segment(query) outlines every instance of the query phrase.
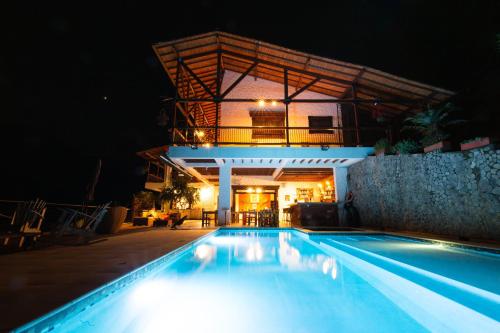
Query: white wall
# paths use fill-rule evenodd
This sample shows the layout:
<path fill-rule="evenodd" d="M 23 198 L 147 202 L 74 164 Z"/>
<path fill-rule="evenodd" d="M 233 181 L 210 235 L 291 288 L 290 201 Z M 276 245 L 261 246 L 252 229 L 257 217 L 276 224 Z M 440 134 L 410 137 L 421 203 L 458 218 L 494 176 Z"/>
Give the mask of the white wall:
<path fill-rule="evenodd" d="M 284 95 L 284 85 L 277 83 L 247 75 L 225 98 L 247 98 L 270 99 L 283 99 Z M 293 127 L 308 127 L 308 116 L 334 116 L 333 123 L 335 127 L 338 123 L 337 116 L 338 103 L 291 103 L 289 106 L 289 125 Z M 248 112 L 251 110 L 260 110 L 257 103 L 245 102 L 231 103 L 221 103 L 221 126 L 251 126 L 252 122 Z M 221 91 L 224 91 L 242 74 L 226 70 L 224 74 Z M 296 97 L 306 99 L 329 99 L 333 97 L 309 91 L 305 91 Z M 266 105 L 265 110 L 274 111 L 285 111 L 284 104 L 279 104 L 276 106 Z M 289 86 L 289 95 L 295 91 L 295 87 Z"/>

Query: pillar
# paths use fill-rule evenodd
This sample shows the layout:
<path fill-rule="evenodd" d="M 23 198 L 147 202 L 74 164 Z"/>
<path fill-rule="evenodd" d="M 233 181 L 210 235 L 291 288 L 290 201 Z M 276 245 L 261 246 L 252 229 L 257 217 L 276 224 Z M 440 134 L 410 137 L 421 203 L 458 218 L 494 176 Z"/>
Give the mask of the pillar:
<path fill-rule="evenodd" d="M 347 193 L 347 173 L 348 169 L 345 167 L 340 168 L 338 167 L 333 169 L 334 177 L 336 200 L 336 202 L 343 202 Z M 345 225 L 343 210 L 343 204 L 339 204 L 338 209 L 340 225 Z"/>
<path fill-rule="evenodd" d="M 217 206 L 218 214 L 218 225 L 230 224 L 231 220 L 231 216 L 230 212 L 231 206 L 231 167 L 226 164 L 219 166 L 219 189 L 218 208 Z"/>

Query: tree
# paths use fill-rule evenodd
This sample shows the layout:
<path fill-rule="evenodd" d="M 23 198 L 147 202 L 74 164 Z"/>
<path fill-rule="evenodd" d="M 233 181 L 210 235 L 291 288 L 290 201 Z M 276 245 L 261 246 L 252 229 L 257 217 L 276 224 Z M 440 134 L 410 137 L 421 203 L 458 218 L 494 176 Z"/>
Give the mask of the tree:
<path fill-rule="evenodd" d="M 188 177 L 176 177 L 172 179 L 172 184 L 163 190 L 160 195 L 160 199 L 169 203 L 170 208 L 179 208 L 183 209 L 190 208 L 199 201 L 199 193 L 197 189 L 192 187 L 188 185 Z"/>
<path fill-rule="evenodd" d="M 449 114 L 457 109 L 452 103 L 447 103 L 441 107 L 435 108 L 428 108 L 427 110 L 405 119 L 404 122 L 411 124 L 403 126 L 403 130 L 413 130 L 421 134 L 422 138 L 421 142 L 424 146 L 428 146 L 443 140 L 444 140 L 450 136 L 445 129 L 449 126 L 464 122 L 463 120 L 448 120 Z"/>

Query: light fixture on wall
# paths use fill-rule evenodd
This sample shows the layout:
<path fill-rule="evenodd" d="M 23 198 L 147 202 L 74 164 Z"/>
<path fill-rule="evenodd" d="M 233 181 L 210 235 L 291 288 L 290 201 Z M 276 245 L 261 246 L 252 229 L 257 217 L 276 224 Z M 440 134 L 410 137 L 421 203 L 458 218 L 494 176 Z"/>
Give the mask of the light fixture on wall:
<path fill-rule="evenodd" d="M 256 188 L 256 193 L 262 193 L 262 188 Z"/>
<path fill-rule="evenodd" d="M 264 99 L 259 99 L 257 103 L 260 108 L 261 108 L 265 107 L 265 103 L 266 104 Z"/>
<path fill-rule="evenodd" d="M 275 107 L 277 104 L 278 103 L 274 100 L 272 101 L 271 102 L 271 106 Z"/>

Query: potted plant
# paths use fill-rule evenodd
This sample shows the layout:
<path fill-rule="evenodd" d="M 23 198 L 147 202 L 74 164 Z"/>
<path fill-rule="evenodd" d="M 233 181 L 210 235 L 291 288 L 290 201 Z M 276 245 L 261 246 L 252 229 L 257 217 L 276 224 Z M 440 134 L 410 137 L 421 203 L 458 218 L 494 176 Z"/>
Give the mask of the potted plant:
<path fill-rule="evenodd" d="M 393 148 L 393 152 L 399 155 L 409 154 L 418 153 L 420 149 L 420 145 L 416 142 L 412 140 L 403 140 L 396 143 Z"/>
<path fill-rule="evenodd" d="M 174 177 L 172 181 L 171 185 L 164 188 L 160 195 L 160 199 L 164 201 L 169 203 L 169 209 L 188 209 L 190 208 L 199 201 L 199 191 L 195 188 L 188 185 L 188 181 L 187 177 Z"/>
<path fill-rule="evenodd" d="M 391 148 L 390 142 L 386 138 L 382 138 L 377 141 L 374 146 L 376 156 L 383 156 L 388 153 L 390 152 Z"/>
<path fill-rule="evenodd" d="M 443 106 L 438 108 L 430 108 L 413 116 L 406 118 L 403 122 L 410 124 L 403 127 L 403 130 L 415 130 L 423 136 L 421 142 L 424 147 L 424 152 L 428 152 L 436 150 L 447 151 L 451 150 L 451 143 L 445 140 L 450 136 L 446 131 L 446 127 L 463 122 L 463 120 L 449 120 L 448 118 L 450 113 L 456 109 L 451 103 L 447 103 Z"/>
<path fill-rule="evenodd" d="M 113 203 L 109 209 L 102 222 L 101 222 L 96 230 L 97 233 L 106 234 L 112 234 L 117 232 L 121 227 L 126 218 L 128 209 L 124 206 L 122 206 L 117 203 Z"/>
<path fill-rule="evenodd" d="M 133 196 L 132 205 L 132 221 L 134 225 L 148 225 L 148 218 L 141 214 L 145 211 L 149 211 L 155 208 L 155 204 L 157 199 L 157 195 L 150 191 L 141 191 Z"/>
<path fill-rule="evenodd" d="M 476 137 L 474 138 L 462 141 L 460 145 L 461 151 L 463 151 L 482 147 L 486 146 L 492 143 L 492 142 L 491 138 L 487 137 Z"/>

